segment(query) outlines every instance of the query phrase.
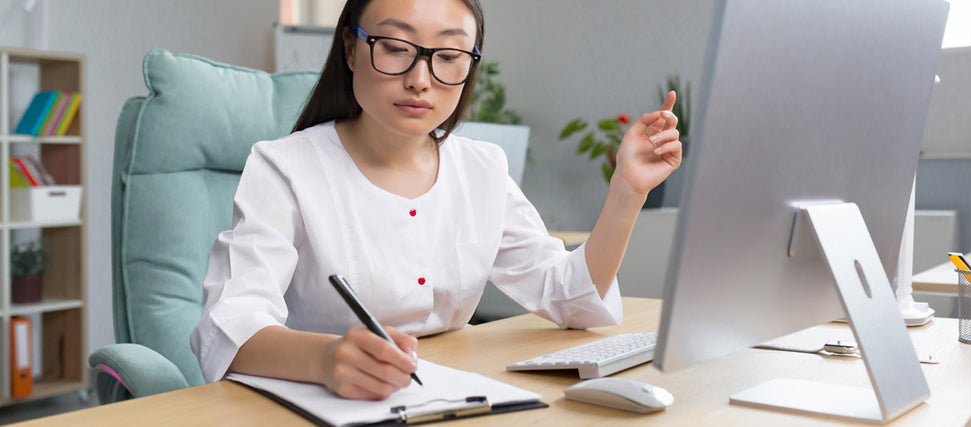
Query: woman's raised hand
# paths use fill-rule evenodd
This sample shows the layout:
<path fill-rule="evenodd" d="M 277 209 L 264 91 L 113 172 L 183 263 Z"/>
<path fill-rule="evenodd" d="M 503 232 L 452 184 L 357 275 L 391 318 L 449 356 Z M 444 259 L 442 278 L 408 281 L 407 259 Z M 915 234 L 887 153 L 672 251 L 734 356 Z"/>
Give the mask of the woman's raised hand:
<path fill-rule="evenodd" d="M 636 194 L 643 196 L 658 185 L 680 166 L 682 158 L 682 148 L 677 128 L 678 118 L 671 112 L 676 100 L 676 92 L 669 91 L 659 111 L 642 115 L 626 132 L 617 153 L 617 165 L 612 181 L 622 179 L 620 183 Z"/>

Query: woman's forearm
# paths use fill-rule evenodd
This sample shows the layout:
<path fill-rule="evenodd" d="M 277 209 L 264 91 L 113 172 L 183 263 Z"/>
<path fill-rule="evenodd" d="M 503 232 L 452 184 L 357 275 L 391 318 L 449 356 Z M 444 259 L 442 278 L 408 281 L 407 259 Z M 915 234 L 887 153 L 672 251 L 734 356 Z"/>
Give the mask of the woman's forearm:
<path fill-rule="evenodd" d="M 231 372 L 305 382 L 323 383 L 325 364 L 321 362 L 327 357 L 327 348 L 341 337 L 340 336 L 299 331 L 280 326 L 270 326 L 260 330 L 241 346 L 229 368 Z"/>
<path fill-rule="evenodd" d="M 603 298 L 617 273 L 625 253 L 632 230 L 641 209 L 646 199 L 646 194 L 642 195 L 636 193 L 623 178 L 615 174 L 611 181 L 606 201 L 592 232 L 586 243 L 585 256 L 589 272 L 601 298 Z"/>

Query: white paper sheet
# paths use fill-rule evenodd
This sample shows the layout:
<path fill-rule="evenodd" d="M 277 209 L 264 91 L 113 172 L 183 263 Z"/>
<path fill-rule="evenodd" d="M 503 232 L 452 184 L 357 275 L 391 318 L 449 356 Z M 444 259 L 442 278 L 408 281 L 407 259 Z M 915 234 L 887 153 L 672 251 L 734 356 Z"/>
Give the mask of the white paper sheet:
<path fill-rule="evenodd" d="M 541 395 L 506 384 L 484 376 L 439 365 L 419 359 L 417 374 L 425 386 L 414 383 L 382 401 L 366 401 L 341 398 L 320 385 L 231 373 L 227 378 L 268 392 L 297 406 L 326 422 L 338 426 L 353 423 L 370 423 L 398 419 L 398 415 L 391 412 L 391 408 L 398 406 L 414 407 L 421 404 L 421 409 L 430 409 L 454 401 L 464 401 L 466 397 L 485 396 L 492 406 L 539 401 Z"/>

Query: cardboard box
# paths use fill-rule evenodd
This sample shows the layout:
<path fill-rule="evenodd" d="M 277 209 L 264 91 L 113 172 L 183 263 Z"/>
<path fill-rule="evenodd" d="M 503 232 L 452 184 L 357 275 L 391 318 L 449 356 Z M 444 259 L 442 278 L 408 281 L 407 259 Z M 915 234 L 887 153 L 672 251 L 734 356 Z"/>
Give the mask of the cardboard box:
<path fill-rule="evenodd" d="M 11 221 L 18 222 L 30 222 L 51 223 L 76 221 L 80 219 L 81 186 L 48 186 L 24 188 L 11 188 L 10 201 L 10 209 Z"/>

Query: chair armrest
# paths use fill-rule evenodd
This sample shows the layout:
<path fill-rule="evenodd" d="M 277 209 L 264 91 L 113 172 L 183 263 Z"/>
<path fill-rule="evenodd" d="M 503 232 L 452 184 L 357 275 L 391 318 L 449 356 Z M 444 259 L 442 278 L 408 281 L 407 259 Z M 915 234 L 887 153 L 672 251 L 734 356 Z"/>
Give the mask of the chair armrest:
<path fill-rule="evenodd" d="M 125 343 L 106 346 L 92 353 L 88 360 L 94 376 L 96 392 L 101 403 L 104 404 L 161 393 L 188 387 L 185 377 L 173 363 L 157 352 L 142 345 Z"/>

